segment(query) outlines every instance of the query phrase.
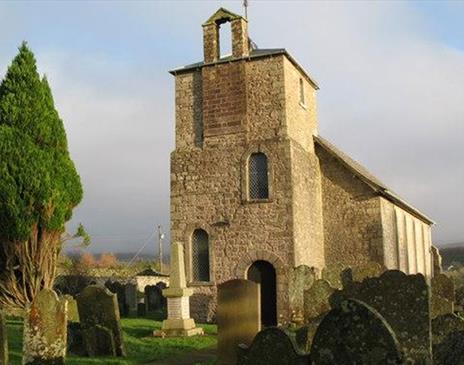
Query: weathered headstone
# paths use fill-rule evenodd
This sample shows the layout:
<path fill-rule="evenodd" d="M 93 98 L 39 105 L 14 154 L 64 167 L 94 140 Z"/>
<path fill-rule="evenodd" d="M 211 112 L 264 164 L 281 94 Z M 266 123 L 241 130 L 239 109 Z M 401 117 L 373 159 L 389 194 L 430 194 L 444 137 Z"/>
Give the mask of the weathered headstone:
<path fill-rule="evenodd" d="M 338 289 L 342 287 L 341 274 L 347 267 L 346 265 L 340 264 L 335 264 L 329 267 L 324 267 L 322 271 L 322 279 L 328 281 L 331 286 Z"/>
<path fill-rule="evenodd" d="M 311 288 L 310 288 L 304 292 L 304 312 L 305 322 L 308 323 L 313 319 L 318 317 L 322 314 L 327 312 L 331 309 L 329 300 L 331 296 L 336 289 L 332 287 L 328 281 L 323 279 L 320 279 L 315 281 Z"/>
<path fill-rule="evenodd" d="M 218 286 L 218 304 L 217 313 L 218 335 L 218 364 L 223 365 L 235 365 L 237 361 L 237 346 L 240 344 L 250 345 L 256 334 L 260 331 L 261 325 L 260 286 L 256 283 L 248 280 L 238 279 L 234 279 L 223 283 Z"/>
<path fill-rule="evenodd" d="M 442 258 L 438 248 L 432 245 L 431 248 L 432 257 L 433 271 L 433 275 L 435 276 L 442 273 Z"/>
<path fill-rule="evenodd" d="M 457 331 L 449 333 L 443 341 L 438 344 L 434 345 L 433 350 L 433 365 L 464 365 L 464 331 Z"/>
<path fill-rule="evenodd" d="M 290 274 L 289 287 L 289 303 L 291 312 L 296 314 L 303 313 L 304 309 L 304 291 L 310 288 L 313 284 L 316 278 L 316 276 L 313 268 L 311 268 L 305 265 L 301 265 L 291 270 Z"/>
<path fill-rule="evenodd" d="M 8 365 L 8 341 L 7 337 L 6 320 L 2 312 L 0 310 L 0 365 Z"/>
<path fill-rule="evenodd" d="M 450 314 L 454 313 L 454 304 L 456 300 L 455 289 L 454 281 L 450 278 L 444 274 L 438 274 L 433 277 L 431 281 L 431 302 L 432 318 L 446 314 Z"/>
<path fill-rule="evenodd" d="M 318 327 L 326 314 L 324 314 L 319 317 L 313 319 L 308 322 L 303 326 L 297 329 L 295 338 L 298 345 L 303 351 L 308 352 L 310 351 L 313 339 Z"/>
<path fill-rule="evenodd" d="M 68 322 L 67 331 L 68 329 L 67 340 L 67 352 L 76 355 L 82 356 L 86 356 L 87 354 L 82 334 L 81 326 L 79 322 Z"/>
<path fill-rule="evenodd" d="M 126 303 L 128 307 L 129 312 L 136 312 L 137 310 L 137 285 L 133 283 L 127 283 L 125 286 L 125 293 Z"/>
<path fill-rule="evenodd" d="M 126 293 L 125 286 L 120 283 L 116 281 L 106 281 L 105 285 L 112 293 L 116 294 L 117 298 L 117 304 L 118 302 L 120 316 L 124 317 L 128 316 L 129 312 L 129 307 L 126 302 Z"/>
<path fill-rule="evenodd" d="M 146 303 L 145 305 L 144 301 L 139 301 L 137 304 L 137 315 L 138 317 L 142 317 L 146 316 Z"/>
<path fill-rule="evenodd" d="M 190 316 L 190 308 L 189 297 L 193 294 L 193 290 L 186 285 L 183 245 L 178 242 L 174 242 L 171 247 L 171 264 L 170 287 L 163 290 L 163 295 L 168 299 L 168 318 L 162 323 L 162 336 L 190 336 L 203 334 L 203 329 L 196 327 L 195 322 Z"/>
<path fill-rule="evenodd" d="M 81 325 L 82 334 L 87 352 L 89 356 L 103 356 L 108 355 L 125 356 L 125 348 L 123 342 L 119 311 L 116 296 L 103 287 L 93 285 L 87 287 L 76 297 Z M 95 342 L 95 338 L 98 338 L 98 342 Z"/>
<path fill-rule="evenodd" d="M 238 352 L 238 360 L 237 365 L 305 365 L 309 364 L 310 355 L 301 351 L 297 346 L 293 335 L 279 328 L 274 327 L 270 327 L 258 333 L 249 348 L 241 343 Z"/>
<path fill-rule="evenodd" d="M 443 342 L 448 335 L 453 332 L 464 331 L 464 320 L 460 317 L 454 314 L 447 314 L 436 317 L 432 321 L 432 332 L 433 344 L 434 346 Z"/>
<path fill-rule="evenodd" d="M 370 261 L 352 267 L 352 280 L 360 282 L 367 278 L 379 277 L 381 274 L 387 270 L 384 266 L 376 262 Z"/>
<path fill-rule="evenodd" d="M 76 300 L 74 299 L 72 295 L 64 295 L 63 298 L 67 300 L 67 309 L 68 307 L 67 316 L 68 322 L 79 322 L 79 317 Z"/>
<path fill-rule="evenodd" d="M 431 333 L 430 290 L 423 274 L 407 275 L 397 269 L 384 272 L 379 278 L 369 278 L 360 283 L 355 281 L 342 290 L 333 294 L 331 300 L 333 308 L 344 299 L 351 298 L 360 300 L 376 310 L 386 320 L 393 330 L 406 356 L 417 363 L 428 365 L 431 361 Z"/>
<path fill-rule="evenodd" d="M 52 290 L 48 289 L 44 289 L 38 293 L 33 301 L 27 308 L 24 322 L 23 345 L 23 364 L 46 364 L 59 365 L 64 364 L 66 354 L 67 334 L 67 303 L 66 299 L 61 298 Z"/>
<path fill-rule="evenodd" d="M 162 309 L 166 306 L 166 299 L 162 293 L 163 287 L 159 285 L 149 285 L 145 287 L 145 296 L 146 312 L 154 312 L 158 311 Z"/>
<path fill-rule="evenodd" d="M 402 364 L 402 357 L 399 344 L 392 329 L 382 316 L 372 308 L 360 301 L 348 299 L 341 302 L 325 316 L 318 328 L 314 337 L 311 349 L 311 359 L 312 363 L 320 365 L 373 364 Z"/>

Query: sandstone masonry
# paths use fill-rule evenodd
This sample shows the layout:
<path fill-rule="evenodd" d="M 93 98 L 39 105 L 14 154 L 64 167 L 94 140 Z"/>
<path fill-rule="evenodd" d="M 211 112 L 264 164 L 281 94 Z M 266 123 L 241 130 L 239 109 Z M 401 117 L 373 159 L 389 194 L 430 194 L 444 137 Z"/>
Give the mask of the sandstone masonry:
<path fill-rule="evenodd" d="M 175 77 L 176 125 L 176 146 L 171 155 L 171 240 L 184 243 L 188 284 L 196 292 L 191 298 L 191 314 L 198 321 L 214 321 L 216 306 L 217 285 L 228 280 L 248 278 L 256 263 L 264 261 L 271 264 L 276 276 L 261 272 L 261 279 L 266 281 L 262 300 L 275 301 L 277 318 L 289 318 L 289 277 L 295 266 L 306 265 L 319 272 L 325 267 L 374 261 L 391 269 L 399 269 L 407 273 L 421 272 L 429 277 L 433 275 L 430 228 L 433 221 L 400 199 L 354 161 L 319 136 L 316 105 L 317 84 L 284 49 L 252 49 L 249 42 L 247 19 L 220 8 L 204 25 L 204 61 L 171 71 Z M 249 157 L 256 154 L 266 155 L 266 181 L 268 193 L 263 199 L 250 199 L 253 169 Z M 224 22 L 230 22 L 232 31 L 232 55 L 221 58 L 219 28 Z M 197 280 L 198 265 L 208 265 L 210 280 Z M 206 231 L 207 242 L 202 246 L 192 237 L 195 230 Z"/>

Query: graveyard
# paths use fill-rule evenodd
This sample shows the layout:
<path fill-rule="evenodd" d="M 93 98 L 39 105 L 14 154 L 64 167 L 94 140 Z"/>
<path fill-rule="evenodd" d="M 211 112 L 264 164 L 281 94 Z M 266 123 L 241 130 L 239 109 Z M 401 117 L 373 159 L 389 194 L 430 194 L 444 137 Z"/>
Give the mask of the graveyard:
<path fill-rule="evenodd" d="M 158 260 L 134 261 L 154 236 L 154 231 L 128 262 L 120 263 L 112 253 L 102 253 L 97 261 L 91 252 L 91 236 L 80 222 L 74 232 L 68 232 L 68 224 L 84 199 L 86 168 L 75 162 L 67 136 L 69 130 L 59 114 L 48 79 L 27 41 L 20 44 L 0 83 L 0 365 L 387 365 L 464 365 L 464 268 L 457 262 L 445 265 L 432 234 L 435 221 L 396 193 L 353 158 L 320 135 L 316 96 L 320 86 L 286 48 L 259 48 L 251 38 L 248 2 L 244 2 L 244 16 L 220 7 L 201 24 L 203 59 L 168 71 L 174 86 L 173 143 L 165 179 L 169 182 L 169 266 L 163 262 L 163 232 L 158 225 Z M 230 27 L 230 54 L 223 53 L 224 27 Z M 65 251 L 69 240 L 80 256 L 72 259 Z M 132 224 L 133 211 L 127 209 Z"/>

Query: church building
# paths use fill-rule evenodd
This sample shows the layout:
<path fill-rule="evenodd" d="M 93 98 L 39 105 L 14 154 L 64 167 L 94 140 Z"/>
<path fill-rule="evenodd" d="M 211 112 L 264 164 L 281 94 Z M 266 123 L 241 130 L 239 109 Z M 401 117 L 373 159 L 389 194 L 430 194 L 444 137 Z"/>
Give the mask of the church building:
<path fill-rule="evenodd" d="M 319 273 L 322 269 L 342 265 L 348 266 L 373 261 L 392 269 L 398 269 L 408 273 L 421 273 L 428 277 L 433 275 L 431 231 L 432 220 L 402 199 L 360 165 L 319 135 L 316 102 L 317 83 L 285 49 L 257 49 L 248 37 L 247 19 L 221 8 L 203 24 L 204 61 L 170 71 L 175 77 L 176 128 L 175 149 L 171 155 L 171 240 L 184 243 L 188 285 L 196 291 L 191 300 L 191 313 L 199 321 L 214 321 L 217 284 L 236 278 L 247 278 L 261 283 L 263 324 L 274 325 L 280 316 L 288 317 L 290 271 L 304 264 Z M 230 23 L 232 39 L 232 54 L 220 57 L 220 29 L 225 23 Z"/>

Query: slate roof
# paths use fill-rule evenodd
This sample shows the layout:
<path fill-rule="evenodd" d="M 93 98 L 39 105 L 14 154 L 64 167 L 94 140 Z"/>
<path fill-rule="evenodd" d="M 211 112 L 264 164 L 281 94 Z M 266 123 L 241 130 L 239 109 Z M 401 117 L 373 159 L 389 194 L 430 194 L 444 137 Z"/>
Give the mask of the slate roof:
<path fill-rule="evenodd" d="M 335 158 L 358 177 L 377 193 L 415 216 L 423 220 L 429 224 L 434 224 L 434 221 L 429 218 L 429 217 L 418 210 L 405 201 L 383 183 L 364 167 L 350 157 L 328 141 L 320 136 L 314 136 L 315 143 Z"/>

